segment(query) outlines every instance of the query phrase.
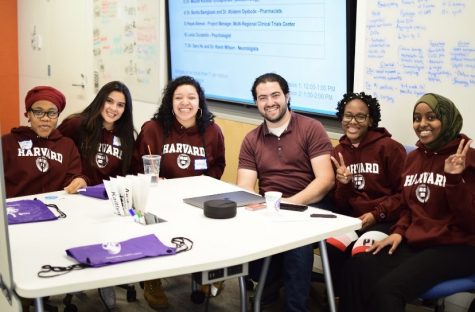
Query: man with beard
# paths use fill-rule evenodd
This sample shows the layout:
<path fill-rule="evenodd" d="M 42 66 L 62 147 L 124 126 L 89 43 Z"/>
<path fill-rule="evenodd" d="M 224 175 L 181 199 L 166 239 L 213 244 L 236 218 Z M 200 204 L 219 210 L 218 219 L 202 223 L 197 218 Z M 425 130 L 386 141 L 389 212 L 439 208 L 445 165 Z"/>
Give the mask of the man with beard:
<path fill-rule="evenodd" d="M 328 136 L 320 122 L 314 119 L 297 114 L 290 110 L 290 95 L 288 83 L 283 77 L 274 73 L 268 73 L 256 78 L 252 88 L 252 95 L 260 113 L 264 118 L 264 122 L 258 127 L 246 135 L 240 149 L 237 183 L 242 188 L 253 191 L 259 178 L 259 192 L 262 196 L 266 191 L 277 191 L 283 194 L 282 201 L 306 205 L 321 202 L 334 184 L 334 175 L 330 157 L 332 146 Z M 313 257 L 313 245 L 308 245 L 278 254 L 273 256 L 266 281 L 264 295 L 261 302 L 264 306 L 273 302 L 278 298 L 279 290 L 282 281 L 285 288 L 285 311 L 307 311 L 307 300 L 309 295 Z M 251 277 L 258 276 L 262 263 L 262 259 L 251 263 Z"/>

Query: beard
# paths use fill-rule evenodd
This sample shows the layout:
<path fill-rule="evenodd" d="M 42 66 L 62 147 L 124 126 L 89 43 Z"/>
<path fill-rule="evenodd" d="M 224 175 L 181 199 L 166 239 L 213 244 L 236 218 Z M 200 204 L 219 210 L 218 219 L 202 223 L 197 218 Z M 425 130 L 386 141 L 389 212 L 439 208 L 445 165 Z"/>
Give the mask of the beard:
<path fill-rule="evenodd" d="M 284 106 L 279 106 L 278 114 L 272 116 L 266 112 L 265 108 L 264 111 L 264 113 L 261 113 L 265 120 L 269 122 L 276 123 L 282 120 L 286 114 L 288 110 L 287 105 L 282 105 Z"/>

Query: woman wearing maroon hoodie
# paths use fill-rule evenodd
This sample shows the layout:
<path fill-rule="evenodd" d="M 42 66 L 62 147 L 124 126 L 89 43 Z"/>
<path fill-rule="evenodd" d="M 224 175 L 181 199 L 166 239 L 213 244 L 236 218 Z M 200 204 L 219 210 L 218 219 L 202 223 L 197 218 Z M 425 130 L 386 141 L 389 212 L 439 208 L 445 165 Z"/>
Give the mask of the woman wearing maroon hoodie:
<path fill-rule="evenodd" d="M 332 159 L 335 169 L 336 183 L 332 195 L 335 212 L 356 217 L 362 219 L 362 229 L 356 233 L 352 232 L 342 237 L 336 237 L 328 239 L 328 251 L 331 262 L 331 274 L 334 282 L 335 294 L 339 294 L 341 275 L 341 270 L 347 260 L 352 254 L 352 248 L 354 244 L 349 238 L 355 239 L 362 234 L 368 231 L 377 231 L 388 233 L 391 225 L 397 220 L 401 187 L 401 175 L 406 155 L 404 147 L 392 138 L 390 133 L 384 128 L 377 126 L 381 118 L 380 106 L 376 98 L 362 92 L 363 93 L 347 93 L 339 102 L 337 108 L 337 117 L 341 124 L 344 134 L 332 153 Z"/>
<path fill-rule="evenodd" d="M 427 93 L 418 100 L 413 111 L 413 128 L 419 139 L 416 150 L 409 154 L 403 171 L 402 188 L 401 216 L 392 229 L 392 233 L 385 239 L 376 243 L 365 252 L 355 256 L 348 261 L 344 271 L 345 283 L 342 288 L 339 311 L 404 311 L 406 303 L 413 300 L 436 284 L 446 280 L 461 277 L 475 273 L 475 173 L 475 151 L 470 146 L 472 140 L 460 133 L 462 126 L 462 117 L 452 101 L 440 95 Z"/>
<path fill-rule="evenodd" d="M 384 128 L 378 126 L 380 119 L 380 106 L 376 98 L 363 93 L 347 93 L 338 104 L 337 116 L 345 133 L 340 139 L 332 154 L 332 158 L 336 171 L 336 177 L 337 181 L 333 195 L 334 202 L 338 212 L 360 218 L 363 223 L 362 228 L 366 229 L 378 223 L 385 223 L 389 220 L 394 220 L 394 215 L 399 205 L 401 182 L 401 175 L 406 155 L 404 147 L 392 138 L 390 133 Z"/>
<path fill-rule="evenodd" d="M 132 163 L 132 172 L 136 173 L 143 172 L 142 155 L 151 153 L 161 155 L 160 170 L 160 177 L 169 179 L 175 178 L 204 175 L 220 179 L 224 171 L 225 165 L 225 157 L 224 138 L 220 128 L 214 121 L 214 116 L 208 109 L 204 91 L 199 82 L 190 76 L 181 76 L 169 82 L 164 90 L 160 107 L 151 120 L 144 123 L 137 138 Z M 156 310 L 168 308 L 169 302 L 160 279 L 144 281 L 144 297 L 150 307 Z M 218 292 L 223 288 L 222 281 L 209 287 L 217 288 Z M 207 291 L 208 287 L 204 286 L 203 290 Z"/>

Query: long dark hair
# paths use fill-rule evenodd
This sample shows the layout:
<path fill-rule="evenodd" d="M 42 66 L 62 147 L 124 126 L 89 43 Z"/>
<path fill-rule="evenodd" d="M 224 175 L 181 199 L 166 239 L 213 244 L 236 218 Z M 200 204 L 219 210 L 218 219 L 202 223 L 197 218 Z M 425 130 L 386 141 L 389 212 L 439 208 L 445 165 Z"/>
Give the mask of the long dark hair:
<path fill-rule="evenodd" d="M 124 111 L 120 119 L 115 121 L 113 130 L 115 135 L 120 138 L 122 152 L 121 171 L 123 175 L 128 174 L 133 153 L 134 143 L 134 130 L 132 110 L 132 100 L 130 92 L 126 85 L 119 81 L 113 81 L 104 85 L 99 91 L 93 101 L 78 115 L 81 117 L 80 138 L 79 148 L 81 153 L 81 157 L 87 159 L 93 166 L 95 162 L 95 156 L 102 136 L 103 120 L 101 113 L 103 107 L 107 99 L 111 92 L 116 91 L 120 92 L 124 95 L 126 104 Z"/>
<path fill-rule="evenodd" d="M 166 136 L 170 134 L 175 121 L 175 117 L 173 114 L 173 94 L 178 87 L 184 85 L 192 85 L 196 90 L 199 97 L 199 108 L 202 111 L 196 114 L 196 123 L 200 134 L 204 134 L 205 131 L 209 124 L 214 123 L 214 115 L 209 111 L 206 103 L 204 91 L 200 84 L 193 77 L 187 76 L 181 76 L 169 82 L 163 92 L 161 104 L 158 110 L 151 119 L 159 121 L 162 125 Z"/>

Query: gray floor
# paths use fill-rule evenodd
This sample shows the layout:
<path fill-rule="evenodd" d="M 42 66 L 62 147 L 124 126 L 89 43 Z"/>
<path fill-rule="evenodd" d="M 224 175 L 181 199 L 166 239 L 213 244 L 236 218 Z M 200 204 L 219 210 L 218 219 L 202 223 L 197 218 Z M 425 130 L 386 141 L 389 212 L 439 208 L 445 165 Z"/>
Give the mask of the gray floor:
<path fill-rule="evenodd" d="M 176 277 L 163 279 L 164 288 L 169 298 L 170 308 L 162 311 L 206 311 L 206 304 L 195 304 L 190 300 L 191 284 L 190 275 Z M 233 279 L 225 282 L 225 288 L 219 296 L 210 298 L 208 309 L 209 312 L 240 311 L 239 292 L 239 288 L 238 279 Z M 143 292 L 138 283 L 134 286 L 137 292 L 137 301 L 133 302 L 127 302 L 126 297 L 126 290 L 116 287 L 117 307 L 113 312 L 128 311 L 148 312 L 156 310 L 151 309 L 143 298 Z M 77 306 L 79 311 L 94 312 L 100 312 L 107 311 L 99 299 L 97 289 L 83 292 L 80 296 L 74 296 L 73 303 Z M 311 292 L 310 311 L 314 311 L 318 312 L 323 311 L 322 306 L 322 302 L 324 302 L 324 291 L 323 284 L 317 283 L 313 283 Z M 59 312 L 63 312 L 64 307 L 62 300 L 65 296 L 53 296 L 48 300 L 51 304 L 59 308 Z M 408 312 L 425 312 L 432 310 L 425 307 L 411 305 L 405 310 Z M 276 312 L 283 311 L 281 307 L 282 302 L 265 311 Z"/>
<path fill-rule="evenodd" d="M 162 279 L 162 283 L 169 300 L 170 307 L 164 311 L 205 311 L 205 304 L 195 304 L 190 300 L 191 288 L 191 277 L 189 275 L 175 277 Z M 240 311 L 238 279 L 225 281 L 225 288 L 219 296 L 210 298 L 208 307 L 208 311 Z M 134 285 L 137 292 L 136 302 L 127 302 L 126 295 L 126 290 L 115 286 L 117 306 L 112 312 L 125 311 L 137 311 L 141 312 L 156 311 L 149 307 L 147 302 L 143 299 L 143 292 L 138 283 Z M 86 291 L 79 295 L 75 295 L 72 301 L 78 308 L 79 311 L 96 312 L 100 312 L 107 311 L 99 298 L 97 289 Z M 49 298 L 49 302 L 53 305 L 58 307 L 60 312 L 65 308 L 62 302 L 63 296 L 55 296 Z"/>

